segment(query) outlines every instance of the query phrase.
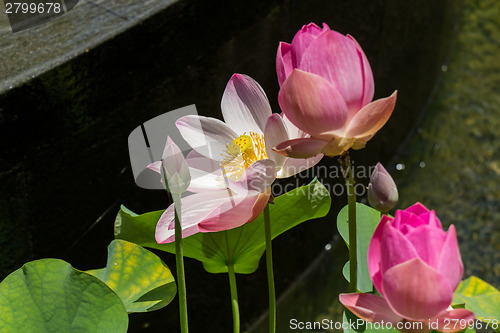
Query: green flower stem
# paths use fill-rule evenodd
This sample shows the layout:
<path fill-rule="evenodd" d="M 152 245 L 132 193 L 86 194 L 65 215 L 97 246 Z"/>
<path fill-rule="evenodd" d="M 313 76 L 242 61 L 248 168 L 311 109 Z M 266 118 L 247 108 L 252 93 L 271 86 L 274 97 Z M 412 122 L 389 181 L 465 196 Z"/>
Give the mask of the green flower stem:
<path fill-rule="evenodd" d="M 267 275 L 268 279 L 269 299 L 269 333 L 274 333 L 276 330 L 276 302 L 275 291 L 274 276 L 273 267 L 272 248 L 271 225 L 270 221 L 269 202 L 264 209 L 265 232 L 266 246 L 266 255 Z"/>
<path fill-rule="evenodd" d="M 356 203 L 355 182 L 353 170 L 349 153 L 348 152 L 340 157 L 341 167 L 342 165 L 347 190 L 348 202 L 348 212 L 349 234 L 349 250 L 350 272 L 349 292 L 357 292 L 357 248 L 356 225 Z"/>
<path fill-rule="evenodd" d="M 238 298 L 237 291 L 236 278 L 234 270 L 234 265 L 232 264 L 228 264 L 228 272 L 230 288 L 233 319 L 233 333 L 240 333 L 240 320 L 239 311 Z"/>
<path fill-rule="evenodd" d="M 180 323 L 181 329 L 181 333 L 188 333 L 187 299 L 186 294 L 186 288 L 184 266 L 183 254 L 182 241 L 182 232 L 180 211 L 181 205 L 181 199 L 179 194 L 173 194 L 174 198 L 175 208 L 175 246 L 176 262 L 177 280 L 179 301 Z"/>

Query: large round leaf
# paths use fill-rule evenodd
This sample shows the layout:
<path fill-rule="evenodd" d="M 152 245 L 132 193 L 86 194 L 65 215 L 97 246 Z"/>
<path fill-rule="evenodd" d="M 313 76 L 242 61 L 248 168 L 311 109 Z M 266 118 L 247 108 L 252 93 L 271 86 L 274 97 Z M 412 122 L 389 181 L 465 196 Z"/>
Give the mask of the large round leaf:
<path fill-rule="evenodd" d="M 143 312 L 157 310 L 169 304 L 176 294 L 176 287 L 174 279 L 169 269 L 158 256 L 136 244 L 121 240 L 114 240 L 108 247 L 108 258 L 106 267 L 102 269 L 88 271 L 88 273 L 95 276 L 107 284 L 122 300 L 128 312 Z"/>
<path fill-rule="evenodd" d="M 112 333 L 127 332 L 128 316 L 125 308 L 119 297 L 104 283 L 90 274 L 72 268 L 70 264 L 58 259 L 43 259 L 27 263 L 21 268 L 13 272 L 0 283 L 0 333 L 42 333 L 67 332 Z"/>
<path fill-rule="evenodd" d="M 232 263 L 236 273 L 247 274 L 254 272 L 257 268 L 260 259 L 265 250 L 264 218 L 262 213 L 255 221 L 231 230 L 211 233 L 198 233 L 183 240 L 183 255 L 201 261 L 205 269 L 211 273 L 223 273 L 228 271 L 227 263 Z M 315 180 L 310 184 L 293 190 L 274 199 L 274 204 L 270 205 L 271 233 L 272 239 L 301 223 L 308 220 L 325 216 L 329 210 L 331 201 L 329 193 L 319 181 Z M 162 211 L 148 213 L 141 215 L 137 215 L 122 207 L 115 220 L 115 238 L 124 239 L 147 247 L 159 249 L 175 254 L 175 244 L 158 244 L 155 240 L 155 228 Z"/>

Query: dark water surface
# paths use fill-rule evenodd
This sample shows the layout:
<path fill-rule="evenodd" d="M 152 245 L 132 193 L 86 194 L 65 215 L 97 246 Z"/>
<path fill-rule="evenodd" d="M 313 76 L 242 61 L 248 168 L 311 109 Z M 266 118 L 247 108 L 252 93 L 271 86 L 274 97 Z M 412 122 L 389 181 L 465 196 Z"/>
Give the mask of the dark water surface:
<path fill-rule="evenodd" d="M 418 133 L 395 160 L 403 170 L 394 172 L 396 181 L 400 187 L 401 207 L 406 207 L 417 200 L 434 209 L 444 225 L 456 225 L 462 257 L 465 265 L 465 276 L 476 275 L 500 288 L 500 62 L 498 58 L 500 51 L 500 2 L 491 0 L 466 0 L 462 17 L 462 28 L 453 47 L 449 63 L 443 67 L 443 80 L 438 92 L 428 107 L 425 119 L 419 126 Z"/>
<path fill-rule="evenodd" d="M 127 143 L 128 134 L 141 123 L 165 112 L 195 103 L 200 114 L 220 117 L 220 99 L 227 81 L 234 72 L 245 73 L 256 79 L 264 88 L 275 112 L 279 111 L 276 99 L 278 88 L 274 66 L 277 45 L 280 40 L 289 42 L 300 27 L 312 21 L 328 23 L 333 29 L 356 36 L 370 60 L 375 77 L 377 98 L 384 97 L 399 89 L 397 107 L 389 122 L 368 145 L 367 149 L 353 154 L 356 164 L 366 166 L 389 161 L 412 129 L 441 73 L 441 69 L 449 52 L 460 7 L 457 1 L 424 2 L 420 1 L 304 1 L 278 0 L 263 2 L 200 1 L 182 0 L 121 34 L 0 96 L 0 275 L 4 277 L 27 261 L 47 257 L 62 258 L 81 270 L 103 267 L 106 262 L 106 247 L 113 237 L 113 219 L 121 202 L 138 213 L 165 208 L 167 199 L 163 192 L 143 190 L 135 187 L 129 165 Z M 315 261 L 336 232 L 333 222 L 338 211 L 345 203 L 345 198 L 335 198 L 332 210 L 325 219 L 305 223 L 275 240 L 274 248 L 277 291 L 280 295 Z M 232 327 L 227 276 L 207 274 L 198 262 L 186 259 L 190 324 L 193 332 L 227 332 Z M 265 270 L 262 266 L 255 274 L 238 276 L 239 292 L 243 329 L 251 326 L 267 307 Z M 157 312 L 130 316 L 130 332 L 178 331 L 177 304 L 175 300 L 170 306 Z M 287 304 L 298 305 L 292 314 L 314 317 L 336 308 L 336 293 L 314 305 L 313 295 L 325 294 L 320 284 L 307 284 L 308 295 Z M 338 289 L 345 290 L 340 270 L 347 257 L 343 244 L 336 241 L 328 252 L 332 261 L 321 268 L 322 278 Z M 477 139 L 493 143 L 490 135 L 498 129 L 489 122 L 475 124 Z M 406 163 L 405 173 L 412 170 L 409 157 L 401 155 L 397 163 Z M 173 270 L 175 261 L 173 255 L 159 254 Z M 437 210 L 444 221 L 446 217 L 424 197 L 414 196 Z M 314 176 L 310 174 L 298 179 L 302 185 Z M 323 165 L 336 165 L 336 159 L 324 159 Z M 322 179 L 331 186 L 342 179 Z M 402 188 L 401 197 L 412 197 Z M 492 180 L 489 186 L 499 186 Z"/>

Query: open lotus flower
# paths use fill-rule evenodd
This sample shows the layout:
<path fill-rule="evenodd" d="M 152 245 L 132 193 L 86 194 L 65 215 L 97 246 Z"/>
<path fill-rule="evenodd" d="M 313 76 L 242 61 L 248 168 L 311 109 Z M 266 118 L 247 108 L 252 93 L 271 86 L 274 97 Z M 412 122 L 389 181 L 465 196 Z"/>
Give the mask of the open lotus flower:
<path fill-rule="evenodd" d="M 278 143 L 286 140 L 310 137 L 295 126 L 283 115 L 273 114 L 266 95 L 261 86 L 250 77 L 242 74 L 234 74 L 229 81 L 225 89 L 221 104 L 221 108 L 224 122 L 217 119 L 200 116 L 185 116 L 179 119 L 176 123 L 181 134 L 188 144 L 201 155 L 219 164 L 221 169 L 229 179 L 238 179 L 247 167 L 258 160 L 269 159 L 274 162 L 278 178 L 287 178 L 318 163 L 323 155 L 316 156 L 304 161 L 289 159 L 276 153 L 271 149 Z M 193 176 L 193 183 L 199 183 L 206 180 Z"/>
<path fill-rule="evenodd" d="M 457 332 L 465 327 L 458 325 L 444 325 L 452 319 L 468 321 L 474 320 L 474 314 L 466 309 L 450 309 L 453 294 L 463 276 L 463 265 L 458 246 L 455 228 L 452 224 L 446 233 L 434 211 L 429 211 L 423 204 L 418 203 L 404 210 L 397 210 L 394 218 L 383 216 L 370 243 L 368 251 L 368 265 L 370 276 L 375 287 L 383 297 L 372 294 L 341 294 L 339 297 L 342 304 L 359 317 L 368 321 L 381 322 L 379 321 L 391 322 L 395 327 L 402 322 L 411 322 L 422 323 L 418 332 L 427 332 L 432 329 L 447 332 Z"/>
<path fill-rule="evenodd" d="M 323 23 L 323 30 L 312 22 L 302 28 L 294 37 L 291 44 L 280 42 L 276 62 L 278 80 L 281 87 L 278 98 L 281 109 L 294 125 L 311 136 L 310 137 L 293 139 L 280 143 L 274 150 L 285 156 L 300 158 L 306 158 L 321 153 L 330 156 L 339 155 L 351 148 L 360 150 L 388 120 L 394 108 L 396 100 L 396 91 L 389 97 L 380 99 L 372 102 L 374 91 L 374 81 L 369 63 L 362 49 L 352 36 L 344 36 L 333 30 Z"/>
<path fill-rule="evenodd" d="M 221 105 L 224 122 L 214 118 L 199 116 L 186 116 L 179 119 L 176 124 L 182 136 L 194 150 L 187 157 L 187 163 L 190 169 L 191 181 L 188 191 L 196 193 L 182 199 L 182 216 L 183 238 L 198 232 L 211 232 L 231 229 L 252 221 L 262 212 L 270 197 L 270 186 L 275 179 L 288 177 L 317 164 L 323 155 L 319 155 L 305 160 L 290 159 L 272 151 L 273 147 L 284 140 L 309 137 L 298 129 L 284 116 L 272 113 L 268 100 L 263 90 L 257 82 L 246 75 L 234 74 L 229 81 L 224 92 Z M 174 241 L 174 207 L 170 206 L 160 218 L 156 231 L 156 242 L 163 243 Z"/>

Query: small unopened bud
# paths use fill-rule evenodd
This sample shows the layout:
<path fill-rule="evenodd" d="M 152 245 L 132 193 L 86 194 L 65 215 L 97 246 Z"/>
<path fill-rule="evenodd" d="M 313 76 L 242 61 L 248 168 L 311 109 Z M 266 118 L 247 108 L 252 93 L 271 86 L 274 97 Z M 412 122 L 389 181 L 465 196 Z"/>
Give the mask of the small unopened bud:
<path fill-rule="evenodd" d="M 179 148 L 170 137 L 168 137 L 162 156 L 161 161 L 150 164 L 148 167 L 160 173 L 164 188 L 173 194 L 181 194 L 186 191 L 190 184 L 191 178 L 188 166 L 183 154 Z"/>
<path fill-rule="evenodd" d="M 368 201 L 372 207 L 379 211 L 386 213 L 396 205 L 398 201 L 398 191 L 396 186 L 391 176 L 381 164 L 378 162 L 370 178 L 370 182 L 368 186 Z"/>

